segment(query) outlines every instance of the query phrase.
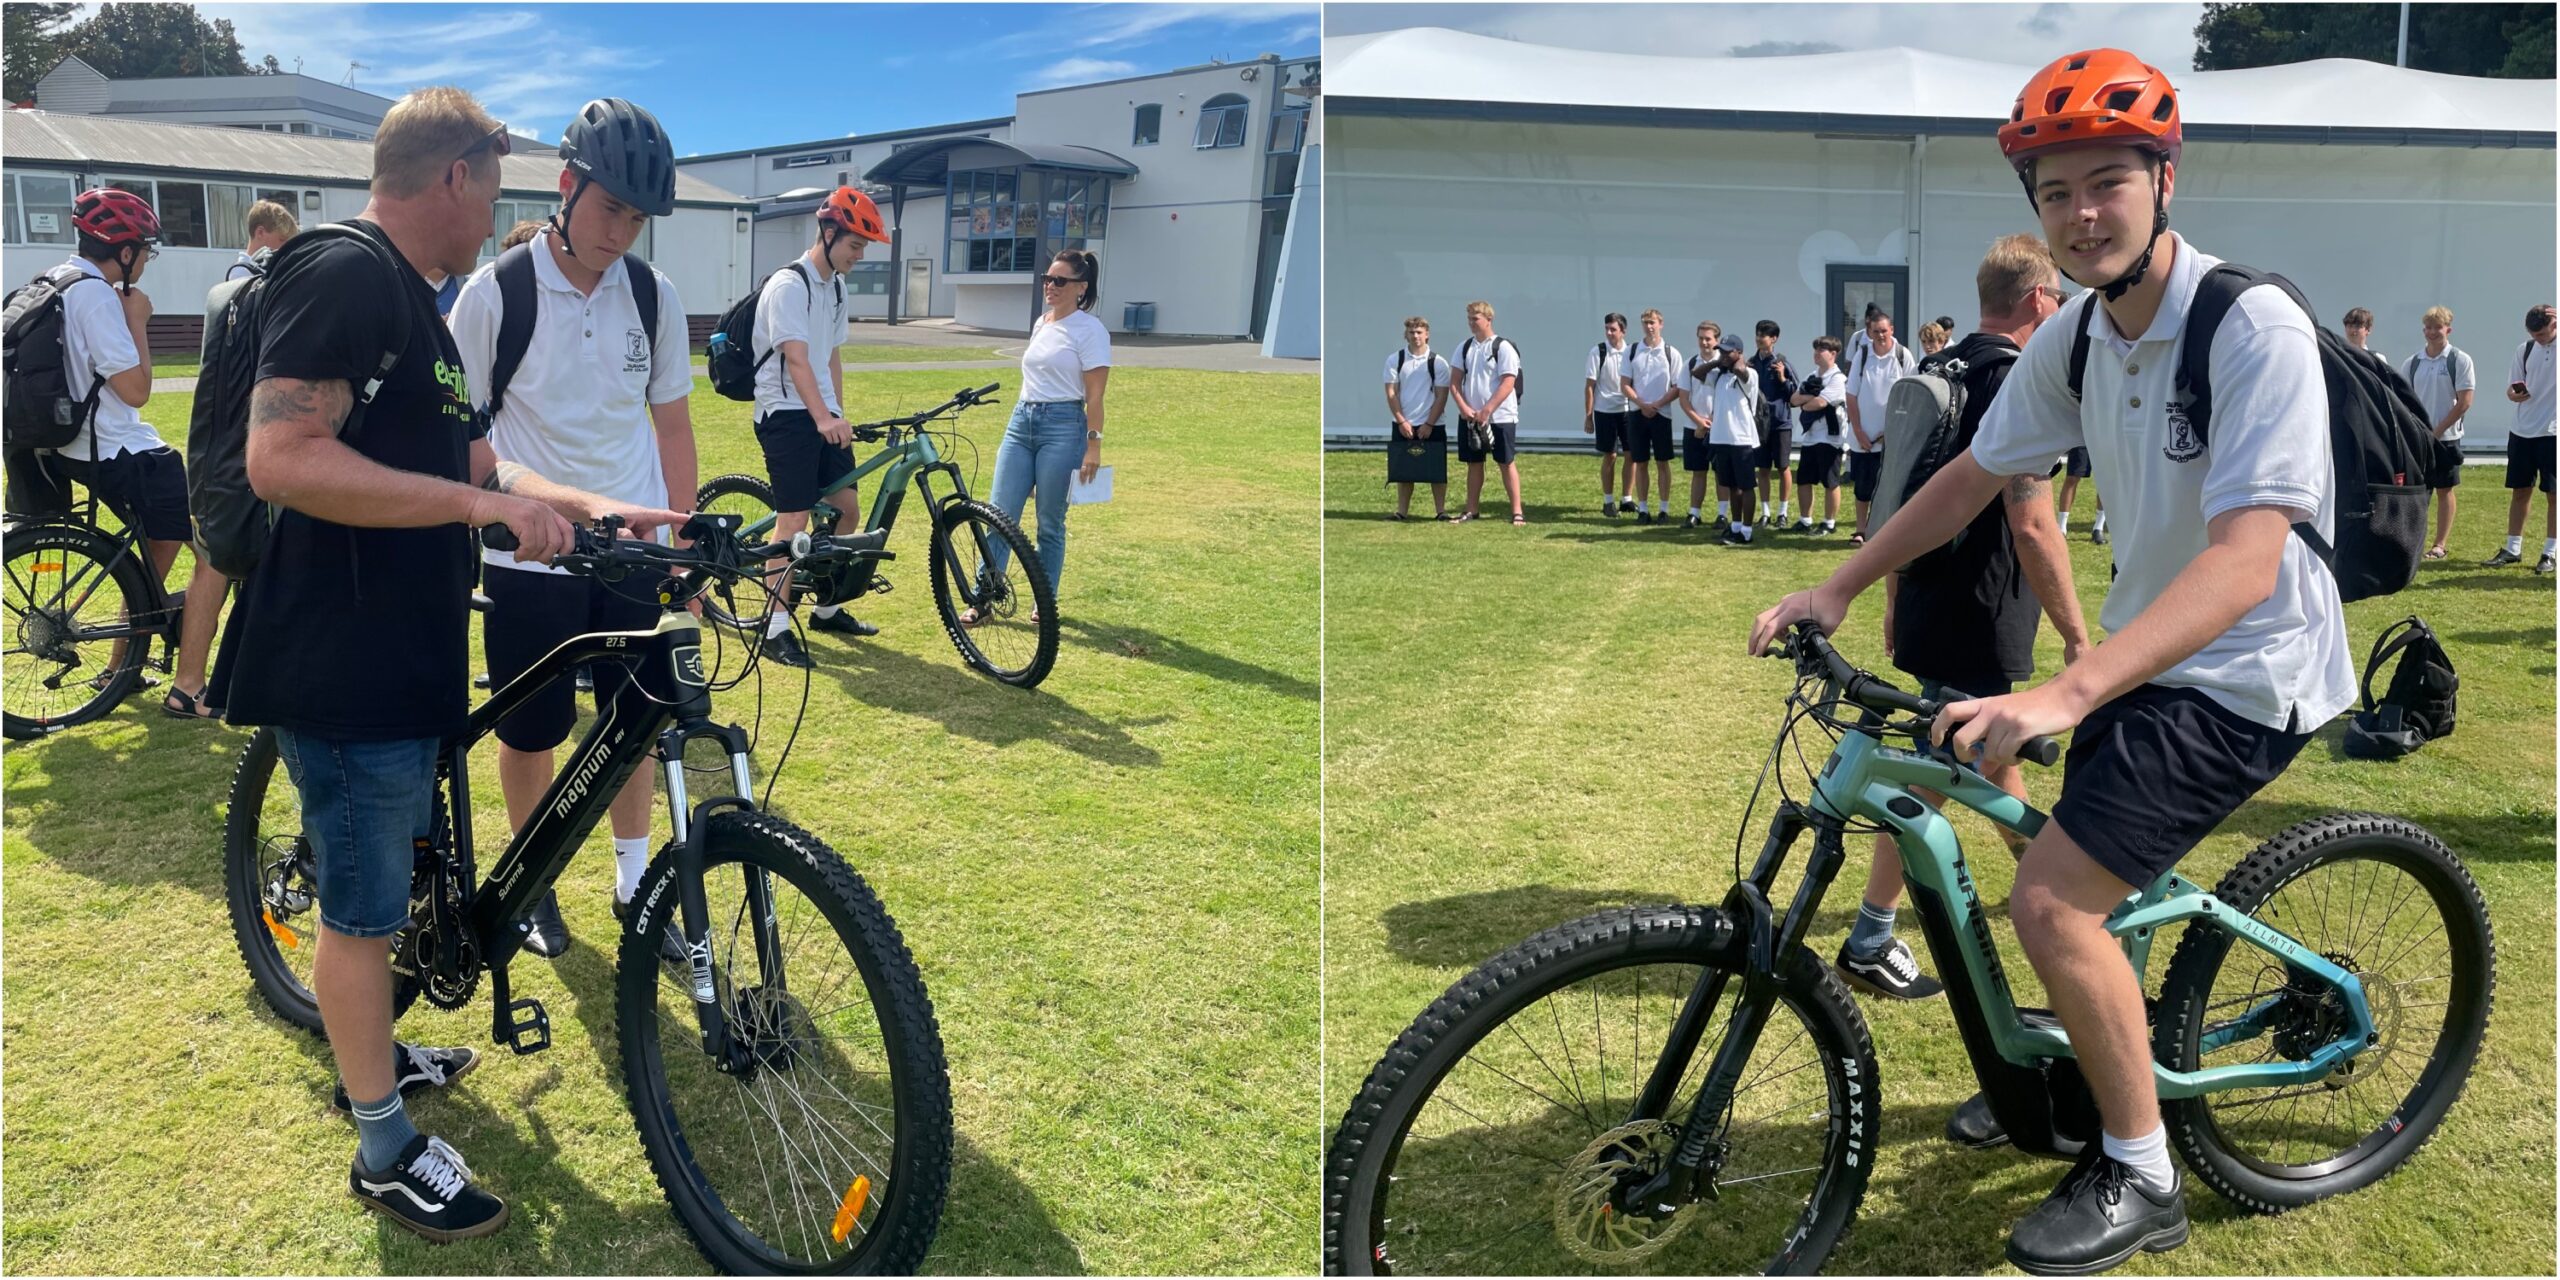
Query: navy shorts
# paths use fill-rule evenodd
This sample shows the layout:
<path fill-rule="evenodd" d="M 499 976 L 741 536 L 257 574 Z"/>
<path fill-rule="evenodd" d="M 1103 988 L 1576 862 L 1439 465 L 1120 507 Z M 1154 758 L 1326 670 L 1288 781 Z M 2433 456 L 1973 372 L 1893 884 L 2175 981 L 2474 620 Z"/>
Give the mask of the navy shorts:
<path fill-rule="evenodd" d="M 1678 432 L 1683 470 L 1689 472 L 1711 472 L 1714 468 L 1714 447 L 1710 442 L 1712 436 L 1699 434 L 1692 428 L 1683 428 Z"/>
<path fill-rule="evenodd" d="M 1807 444 L 1800 450 L 1795 470 L 1796 484 L 1810 486 L 1815 485 L 1832 490 L 1839 489 L 1841 482 L 1840 447 L 1835 444 Z"/>
<path fill-rule="evenodd" d="M 1649 418 L 1636 411 L 1629 411 L 1624 432 L 1625 451 L 1630 459 L 1638 462 L 1651 461 L 1667 462 L 1673 457 L 1675 429 L 1671 415 L 1666 412 Z"/>
<path fill-rule="evenodd" d="M 484 645 L 492 687 L 501 689 L 571 637 L 592 632 L 646 630 L 655 626 L 661 611 L 641 577 L 615 582 L 484 564 L 482 578 L 491 607 L 484 620 Z M 552 749 L 567 738 L 576 721 L 574 681 L 555 678 L 499 724 L 495 733 L 502 743 L 519 751 L 538 752 Z M 612 699 L 629 677 L 629 668 L 620 662 L 591 663 L 595 679 L 595 704 L 600 708 Z"/>
<path fill-rule="evenodd" d="M 1475 449 L 1470 446 L 1468 431 L 1463 423 L 1454 433 L 1458 446 L 1459 459 L 1462 463 L 1479 464 L 1487 460 L 1488 456 L 1498 465 L 1511 463 L 1516 455 L 1517 423 L 1496 423 L 1491 425 L 1492 438 L 1488 449 Z"/>
<path fill-rule="evenodd" d="M 1710 446 L 1716 483 L 1725 488 L 1740 491 L 1751 491 L 1756 485 L 1756 459 L 1758 450 L 1756 445 L 1723 444 Z"/>
<path fill-rule="evenodd" d="M 1855 500 L 1862 503 L 1872 502 L 1881 478 L 1882 452 L 1853 452 L 1847 453 L 1849 476 Z"/>
<path fill-rule="evenodd" d="M 1756 463 L 1759 469 L 1782 472 L 1786 471 L 1793 444 L 1793 429 L 1785 425 L 1764 425 L 1761 429 L 1761 442 L 1756 451 Z"/>
<path fill-rule="evenodd" d="M 140 527 L 146 540 L 186 542 L 192 537 L 184 462 L 174 450 L 165 446 L 141 452 L 128 452 L 96 462 L 57 456 L 53 463 L 60 473 L 86 486 L 130 527 Z"/>
<path fill-rule="evenodd" d="M 2555 452 L 2555 436 L 2546 435 L 2532 438 L 2509 437 L 2507 444 L 2506 487 L 2514 491 L 2538 486 L 2546 495 L 2554 492 Z"/>
<path fill-rule="evenodd" d="M 811 509 L 829 486 L 852 470 L 855 463 L 848 447 L 827 442 L 816 430 L 812 413 L 798 409 L 779 409 L 756 421 L 754 430 L 764 455 L 777 513 L 803 512 Z"/>
<path fill-rule="evenodd" d="M 2463 467 L 2463 455 L 2459 440 L 2436 440 L 2432 446 L 2433 454 L 2428 466 L 2427 484 L 2430 489 L 2443 490 L 2454 488 L 2460 484 Z"/>
<path fill-rule="evenodd" d="M 2172 867 L 2242 805 L 2282 773 L 2314 735 L 2262 726 L 2231 712 L 2197 690 L 2145 684 L 2096 709 L 2075 730 L 2064 763 L 2065 775 L 2051 816 L 2092 859 L 2129 886 L 2140 889 Z"/>
<path fill-rule="evenodd" d="M 1611 412 L 1595 410 L 1592 416 L 1593 422 L 1592 442 L 1596 453 L 1606 455 L 1620 453 L 1624 447 L 1625 427 L 1632 414 L 1628 411 Z"/>
<path fill-rule="evenodd" d="M 2085 478 L 2092 476 L 2092 472 L 2089 452 L 2085 446 L 2072 447 L 2066 454 L 2063 465 L 2064 474 L 2070 477 Z"/>
<path fill-rule="evenodd" d="M 324 738 L 278 729 L 278 752 L 299 795 L 303 833 L 313 846 L 322 925 L 344 936 L 355 938 L 387 937 L 408 924 L 416 841 L 429 837 L 439 740 L 355 741 Z"/>

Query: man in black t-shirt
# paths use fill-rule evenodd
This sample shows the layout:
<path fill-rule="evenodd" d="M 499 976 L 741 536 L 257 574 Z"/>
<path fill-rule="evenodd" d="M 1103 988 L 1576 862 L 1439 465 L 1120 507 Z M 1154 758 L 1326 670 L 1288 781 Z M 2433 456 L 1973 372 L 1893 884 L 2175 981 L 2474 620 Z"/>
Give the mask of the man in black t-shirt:
<path fill-rule="evenodd" d="M 1920 678 L 1922 696 L 1940 700 L 2002 696 L 2034 674 L 2033 651 L 2040 609 L 2064 638 L 2064 663 L 2075 662 L 2090 643 L 2073 588 L 2067 550 L 2050 502 L 2048 478 L 2017 477 L 2003 491 L 2001 503 L 1985 507 L 1958 538 L 1888 577 L 1884 622 L 1887 652 L 1898 668 Z M 1956 358 L 1966 362 L 1959 446 L 1968 445 L 2028 337 L 2060 307 L 2059 278 L 2046 243 L 2033 235 L 2012 235 L 1995 242 L 1976 273 L 1982 319 L 1976 333 L 1920 362 L 1923 370 Z M 1858 919 L 1835 962 L 1856 987 L 1902 1000 L 1924 998 L 1941 990 L 1892 931 L 1903 884 L 1899 852 L 1890 836 L 1879 836 Z M 2023 771 L 2015 762 L 1983 771 L 1987 779 L 2016 797 L 2025 798 Z M 2002 831 L 2014 854 L 2023 850 L 2024 838 Z"/>
<path fill-rule="evenodd" d="M 439 738 L 462 728 L 468 712 L 467 603 L 475 577 L 471 529 L 503 522 L 520 538 L 519 560 L 547 560 L 570 549 L 572 521 L 619 513 L 640 533 L 682 520 L 673 512 L 620 506 L 496 461 L 475 415 L 461 358 L 438 314 L 428 273 L 468 274 L 490 227 L 509 135 L 460 89 L 413 91 L 389 110 L 375 139 L 370 203 L 352 226 L 375 241 L 314 240 L 281 254 L 264 285 L 257 377 L 249 408 L 247 475 L 258 494 L 281 508 L 256 572 L 244 581 L 223 678 L 232 722 L 273 727 L 314 848 L 321 919 L 312 983 L 360 1140 L 349 1191 L 367 1206 L 438 1242 L 489 1234 L 506 1223 L 507 1206 L 478 1187 L 452 1146 L 417 1133 L 401 1105 L 404 1094 L 447 1083 L 477 1063 L 472 1049 L 419 1049 L 393 1042 L 390 937 L 407 923 L 413 840 L 429 835 Z M 403 326 L 397 308 L 406 308 L 406 344 L 353 432 L 340 436 L 355 397 Z"/>

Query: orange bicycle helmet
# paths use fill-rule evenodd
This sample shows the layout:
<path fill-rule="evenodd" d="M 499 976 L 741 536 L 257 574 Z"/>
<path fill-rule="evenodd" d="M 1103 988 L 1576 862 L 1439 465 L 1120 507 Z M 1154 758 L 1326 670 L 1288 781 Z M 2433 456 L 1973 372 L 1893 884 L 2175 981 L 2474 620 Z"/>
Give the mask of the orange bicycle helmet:
<path fill-rule="evenodd" d="M 2171 163 L 2177 160 L 2182 142 L 2182 124 L 2177 94 L 2165 74 L 2122 50 L 2100 49 L 2070 54 L 2051 63 L 2033 76 L 2019 94 L 2008 121 L 1998 129 L 1998 142 L 2007 160 L 2022 168 L 2035 154 L 2063 146 L 2099 142 L 2134 145 L 2152 151 Z"/>
<path fill-rule="evenodd" d="M 844 231 L 871 242 L 886 242 L 891 238 L 876 204 L 869 196 L 849 186 L 837 188 L 817 209 L 817 217 L 821 225 Z"/>

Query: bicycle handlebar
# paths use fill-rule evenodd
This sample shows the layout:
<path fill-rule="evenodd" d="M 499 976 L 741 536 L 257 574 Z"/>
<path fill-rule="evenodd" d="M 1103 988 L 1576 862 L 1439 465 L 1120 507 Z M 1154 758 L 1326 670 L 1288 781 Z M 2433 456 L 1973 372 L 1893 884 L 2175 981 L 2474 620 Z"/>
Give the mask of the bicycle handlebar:
<path fill-rule="evenodd" d="M 852 425 L 855 438 L 866 441 L 878 440 L 888 430 L 917 427 L 948 414 L 966 410 L 988 401 L 1000 390 L 1000 383 L 991 383 L 982 387 L 957 391 L 953 397 L 937 407 L 912 415 Z"/>
<path fill-rule="evenodd" d="M 1796 622 L 1789 639 L 1783 642 L 1777 654 L 1794 659 L 1801 674 L 1822 678 L 1837 686 L 1843 699 L 1882 714 L 1907 714 L 1933 721 L 1945 705 L 1904 691 L 1849 662 L 1811 620 Z M 2064 751 L 2061 742 L 2039 734 L 2021 744 L 2020 759 L 2049 768 L 2059 761 Z"/>
<path fill-rule="evenodd" d="M 571 551 L 550 561 L 552 566 L 575 574 L 592 575 L 614 568 L 656 568 L 671 572 L 741 576 L 757 571 L 746 566 L 785 556 L 797 561 L 817 558 L 894 559 L 894 554 L 884 550 L 888 529 L 832 535 L 797 534 L 791 540 L 760 544 L 739 544 L 735 537 L 740 517 L 696 512 L 679 533 L 694 545 L 688 548 L 666 547 L 648 539 L 618 537 L 622 522 L 616 515 L 601 518 L 590 527 L 574 527 Z M 479 530 L 483 547 L 503 552 L 516 550 L 521 542 L 505 524 L 492 524 Z"/>

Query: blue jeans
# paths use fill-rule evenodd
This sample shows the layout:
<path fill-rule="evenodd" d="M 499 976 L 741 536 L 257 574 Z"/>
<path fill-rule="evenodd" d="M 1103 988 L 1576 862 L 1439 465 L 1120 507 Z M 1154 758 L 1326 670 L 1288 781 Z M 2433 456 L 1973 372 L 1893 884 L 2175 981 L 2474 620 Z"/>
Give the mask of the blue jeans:
<path fill-rule="evenodd" d="M 1063 575 L 1069 480 L 1081 467 L 1087 446 L 1085 405 L 1080 402 L 1017 403 L 997 453 L 991 496 L 992 504 L 1018 523 L 1027 498 L 1037 494 L 1036 550 L 1054 594 Z M 1002 574 L 1010 553 L 1001 541 L 990 544 L 988 557 L 991 573 Z"/>
<path fill-rule="evenodd" d="M 414 841 L 430 835 L 438 741 L 432 738 L 385 741 L 350 741 L 324 738 L 277 729 L 278 751 L 299 794 L 304 832 L 314 848 L 321 923 L 344 937 L 367 938 L 390 936 L 410 922 L 409 896 L 415 860 Z"/>

